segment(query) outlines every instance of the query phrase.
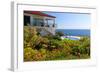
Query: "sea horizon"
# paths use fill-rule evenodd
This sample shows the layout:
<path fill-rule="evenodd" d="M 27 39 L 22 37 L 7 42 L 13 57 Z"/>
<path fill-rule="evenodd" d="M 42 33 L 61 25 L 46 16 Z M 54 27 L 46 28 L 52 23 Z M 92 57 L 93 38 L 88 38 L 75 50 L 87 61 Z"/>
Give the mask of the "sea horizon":
<path fill-rule="evenodd" d="M 67 35 L 76 36 L 90 36 L 90 29 L 56 29 L 56 32 L 60 31 L 61 32 L 62 32 Z"/>
<path fill-rule="evenodd" d="M 69 30 L 69 29 L 74 30 L 89 30 L 91 29 L 86 29 L 78 28 L 72 29 L 74 28 L 65 28 Z M 64 28 L 55 28 L 58 29 L 66 29 Z"/>

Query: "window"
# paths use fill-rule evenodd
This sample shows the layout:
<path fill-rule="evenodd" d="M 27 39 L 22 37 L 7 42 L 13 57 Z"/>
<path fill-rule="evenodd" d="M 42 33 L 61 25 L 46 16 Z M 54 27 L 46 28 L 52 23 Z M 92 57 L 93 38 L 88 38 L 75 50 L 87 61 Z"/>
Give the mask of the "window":
<path fill-rule="evenodd" d="M 33 21 L 33 25 L 36 26 L 44 26 L 44 24 L 43 19 L 34 18 Z"/>
<path fill-rule="evenodd" d="M 26 25 L 30 24 L 30 16 L 25 16 L 24 14 L 24 26 L 28 26 Z"/>

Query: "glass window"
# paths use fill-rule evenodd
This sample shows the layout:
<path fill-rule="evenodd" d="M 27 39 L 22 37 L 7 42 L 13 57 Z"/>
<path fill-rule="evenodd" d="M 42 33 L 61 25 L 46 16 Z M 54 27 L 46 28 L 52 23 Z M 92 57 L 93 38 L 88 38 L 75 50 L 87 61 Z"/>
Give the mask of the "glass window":
<path fill-rule="evenodd" d="M 50 25 L 54 24 L 54 21 L 50 19 L 48 19 L 48 25 Z"/>
<path fill-rule="evenodd" d="M 34 18 L 33 21 L 33 25 L 36 26 L 43 26 L 44 24 L 43 19 Z"/>

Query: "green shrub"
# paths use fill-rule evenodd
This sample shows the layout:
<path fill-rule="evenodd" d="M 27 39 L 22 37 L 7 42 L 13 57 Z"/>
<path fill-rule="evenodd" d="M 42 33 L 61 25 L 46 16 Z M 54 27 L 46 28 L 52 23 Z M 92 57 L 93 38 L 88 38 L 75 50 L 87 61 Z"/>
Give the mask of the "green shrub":
<path fill-rule="evenodd" d="M 49 51 L 48 49 L 47 53 L 46 60 L 55 60 L 59 57 L 61 57 L 61 53 L 60 50 L 56 49 L 51 50 L 53 51 Z"/>
<path fill-rule="evenodd" d="M 24 51 L 24 61 L 39 61 L 47 59 L 46 58 L 46 49 L 37 50 L 35 49 L 29 48 L 25 48 Z"/>
<path fill-rule="evenodd" d="M 72 49 L 72 54 L 77 56 L 80 52 L 79 48 L 77 47 L 79 46 L 74 46 Z"/>
<path fill-rule="evenodd" d="M 24 61 L 33 61 L 33 59 L 34 55 L 39 51 L 35 50 L 31 49 L 33 48 L 24 48 Z"/>
<path fill-rule="evenodd" d="M 52 35 L 52 39 L 58 40 L 61 41 L 61 37 L 59 36 L 55 36 L 57 35 L 53 36 Z"/>
<path fill-rule="evenodd" d="M 48 46 L 48 50 L 58 49 L 62 49 L 64 47 L 62 45 L 64 44 L 61 44 L 61 42 L 57 40 L 53 39 L 51 40 L 49 40 Z"/>
<path fill-rule="evenodd" d="M 63 54 L 64 52 L 66 56 L 70 55 L 72 51 L 71 47 L 69 46 L 64 45 L 64 48 L 62 50 Z"/>
<path fill-rule="evenodd" d="M 29 26 L 25 26 L 24 29 L 24 47 L 26 48 L 27 47 L 31 47 L 33 50 L 34 48 L 38 50 L 42 48 L 42 47 L 45 48 L 46 48 L 48 43 L 48 39 L 43 37 L 42 37 L 37 33 L 36 28 L 32 27 L 30 28 Z"/>
<path fill-rule="evenodd" d="M 31 43 L 30 41 L 32 40 L 32 38 L 36 39 L 37 36 L 36 33 L 37 35 L 36 28 L 28 26 L 24 26 L 24 43 L 25 41 L 24 46 L 25 48 L 33 45 Z"/>
<path fill-rule="evenodd" d="M 38 50 L 42 48 L 45 48 L 45 50 L 48 46 L 48 42 L 49 42 L 47 38 L 39 37 L 39 35 L 35 43 L 34 44 L 34 48 Z"/>
<path fill-rule="evenodd" d="M 38 31 L 41 31 L 39 30 L 37 31 L 36 29 L 37 28 L 26 26 L 24 28 L 24 61 L 35 61 L 50 60 L 66 59 L 70 59 L 74 58 L 73 59 L 80 58 L 82 57 L 83 59 L 83 55 L 86 59 L 87 56 L 90 56 L 90 38 L 88 37 L 83 37 L 79 40 L 73 40 L 67 39 L 61 40 L 60 36 L 63 36 L 64 34 L 60 32 L 57 32 L 55 36 L 54 34 L 54 36 L 49 34 L 44 36 L 41 36 L 39 32 Z"/>
<path fill-rule="evenodd" d="M 79 45 L 79 49 L 80 49 L 82 54 L 86 54 L 90 55 L 90 39 L 88 38 L 84 38 L 82 39 L 81 40 L 81 45 Z"/>
<path fill-rule="evenodd" d="M 64 33 L 60 31 L 58 31 L 57 33 L 56 31 L 56 36 L 64 36 Z"/>

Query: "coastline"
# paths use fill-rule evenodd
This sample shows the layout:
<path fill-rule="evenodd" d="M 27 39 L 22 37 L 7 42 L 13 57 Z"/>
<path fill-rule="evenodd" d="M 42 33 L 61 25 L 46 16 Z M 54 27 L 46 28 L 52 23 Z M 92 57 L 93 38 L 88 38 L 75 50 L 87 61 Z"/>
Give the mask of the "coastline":
<path fill-rule="evenodd" d="M 73 38 L 79 40 L 83 37 L 77 36 L 61 36 L 61 38 L 62 40 L 66 38 Z"/>

